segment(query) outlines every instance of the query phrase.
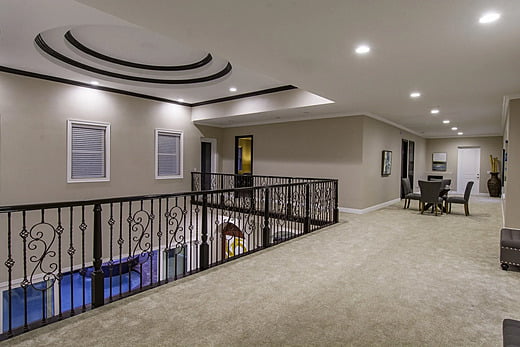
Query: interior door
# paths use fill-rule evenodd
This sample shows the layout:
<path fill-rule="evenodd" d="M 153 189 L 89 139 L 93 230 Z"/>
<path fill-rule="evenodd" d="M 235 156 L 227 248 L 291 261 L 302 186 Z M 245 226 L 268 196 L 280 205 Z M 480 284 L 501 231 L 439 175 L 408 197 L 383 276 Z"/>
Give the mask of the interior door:
<path fill-rule="evenodd" d="M 409 141 L 408 144 L 408 178 L 409 178 L 412 190 L 413 190 L 414 184 L 414 157 L 415 157 L 414 153 L 415 149 L 415 145 L 414 141 Z"/>
<path fill-rule="evenodd" d="M 401 159 L 401 178 L 408 178 L 413 191 L 414 185 L 414 157 L 415 145 L 414 141 L 407 140 L 402 138 Z M 404 190 L 401 183 L 401 198 L 404 198 Z"/>
<path fill-rule="evenodd" d="M 245 136 L 235 136 L 235 173 L 239 175 L 237 178 L 236 187 L 243 187 L 252 186 L 253 160 L 253 135 L 249 135 Z"/>
<path fill-rule="evenodd" d="M 458 148 L 458 163 L 457 186 L 457 193 L 461 194 L 464 192 L 467 182 L 474 181 L 474 184 L 472 190 L 472 194 L 479 192 L 480 178 L 480 148 Z"/>
<path fill-rule="evenodd" d="M 401 158 L 401 178 L 405 178 L 408 177 L 408 155 L 409 151 L 408 146 L 408 140 L 402 139 Z M 400 189 L 401 195 L 401 199 L 405 198 L 404 197 L 404 189 L 401 181 L 401 191 Z"/>
<path fill-rule="evenodd" d="M 201 182 L 202 190 L 207 190 L 211 189 L 211 177 L 210 173 L 212 172 L 212 164 L 211 166 L 212 158 L 212 146 L 211 142 L 201 142 L 201 167 L 202 177 Z"/>

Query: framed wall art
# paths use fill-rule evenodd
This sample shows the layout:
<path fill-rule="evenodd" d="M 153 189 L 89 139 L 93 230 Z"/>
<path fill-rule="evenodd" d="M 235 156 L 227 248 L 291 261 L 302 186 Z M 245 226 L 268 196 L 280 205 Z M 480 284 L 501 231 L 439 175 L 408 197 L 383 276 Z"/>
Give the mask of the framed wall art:
<path fill-rule="evenodd" d="M 381 175 L 383 176 L 387 176 L 391 175 L 392 159 L 392 151 L 384 150 L 382 152 L 382 166 Z"/>
<path fill-rule="evenodd" d="M 432 171 L 446 171 L 447 167 L 447 153 L 445 152 L 434 152 L 432 155 Z"/>

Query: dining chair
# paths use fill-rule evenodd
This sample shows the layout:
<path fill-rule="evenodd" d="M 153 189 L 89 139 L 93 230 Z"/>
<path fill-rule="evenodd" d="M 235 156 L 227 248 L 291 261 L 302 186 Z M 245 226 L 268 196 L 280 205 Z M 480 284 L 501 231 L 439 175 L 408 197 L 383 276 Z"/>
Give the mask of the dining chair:
<path fill-rule="evenodd" d="M 464 209 L 466 217 L 467 216 L 469 216 L 469 200 L 472 188 L 474 183 L 473 181 L 469 181 L 466 186 L 464 194 L 464 196 L 448 196 L 446 200 L 446 209 L 447 213 L 451 213 L 451 204 L 453 203 L 464 204 Z"/>
<path fill-rule="evenodd" d="M 429 208 L 429 206 L 433 206 L 432 209 L 437 217 L 439 205 L 441 206 L 440 211 L 442 215 L 442 209 L 443 199 L 439 196 L 441 189 L 442 185 L 442 181 L 419 181 L 419 185 L 421 192 L 420 206 L 421 208 L 421 214 L 423 214 L 425 210 Z"/>
<path fill-rule="evenodd" d="M 403 178 L 401 179 L 403 190 L 404 200 L 405 200 L 403 209 L 409 208 L 411 199 L 412 200 L 417 200 L 419 201 L 422 195 L 418 193 L 414 193 L 411 187 L 411 186 L 409 178 Z"/>

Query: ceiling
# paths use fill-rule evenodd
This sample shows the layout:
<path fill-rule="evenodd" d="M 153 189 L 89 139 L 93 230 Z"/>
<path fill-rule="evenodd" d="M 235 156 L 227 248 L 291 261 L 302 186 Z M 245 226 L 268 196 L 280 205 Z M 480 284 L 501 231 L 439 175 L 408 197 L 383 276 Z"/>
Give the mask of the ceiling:
<path fill-rule="evenodd" d="M 426 138 L 458 136 L 450 127 L 455 126 L 467 136 L 502 135 L 502 107 L 504 96 L 520 95 L 520 0 L 391 0 L 221 0 L 217 1 L 199 0 L 80 0 L 76 2 L 64 0 L 3 0 L 0 4 L 0 65 L 85 82 L 97 79 L 102 85 L 173 100 L 183 99 L 190 104 L 234 95 L 229 88 L 235 86 L 238 94 L 291 85 L 333 101 L 329 104 L 251 113 L 224 121 L 220 118 L 213 124 L 224 126 L 347 115 L 364 114 L 389 122 Z M 52 48 L 80 62 L 117 74 L 173 80 L 193 79 L 215 75 L 230 63 L 232 71 L 211 81 L 178 85 L 124 80 L 82 69 L 51 57 L 33 42 L 39 33 Z M 107 62 L 84 53 L 63 38 L 69 30 L 82 44 L 108 56 L 149 65 L 172 66 L 192 64 L 211 54 L 211 63 L 190 70 L 159 72 Z M 502 13 L 499 21 L 486 25 L 478 23 L 480 16 L 489 9 Z M 370 45 L 371 51 L 364 55 L 355 55 L 354 50 L 361 42 Z M 416 99 L 409 98 L 411 91 L 420 91 L 422 95 Z M 429 114 L 432 107 L 441 110 L 437 116 Z M 447 125 L 441 122 L 446 119 L 452 121 Z"/>

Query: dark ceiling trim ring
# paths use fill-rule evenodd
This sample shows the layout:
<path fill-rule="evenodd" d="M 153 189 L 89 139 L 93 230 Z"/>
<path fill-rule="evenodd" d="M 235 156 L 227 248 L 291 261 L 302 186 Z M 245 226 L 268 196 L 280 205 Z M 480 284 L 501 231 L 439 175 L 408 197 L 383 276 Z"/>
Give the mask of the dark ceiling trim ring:
<path fill-rule="evenodd" d="M 141 98 L 156 101 L 180 105 L 184 106 L 191 107 L 191 104 L 183 102 L 179 102 L 174 100 L 138 93 L 109 87 L 99 86 L 94 86 L 88 83 L 81 82 L 58 77 L 36 73 L 2 66 L 0 64 L 0 71 L 13 74 L 50 81 L 87 88 L 96 89 L 119 94 Z"/>
<path fill-rule="evenodd" d="M 211 104 L 250 97 L 273 93 L 294 89 L 298 88 L 291 85 L 287 85 L 253 92 L 241 94 L 233 96 L 205 101 L 189 104 L 191 103 L 181 102 L 175 100 L 148 95 L 104 86 L 95 86 L 88 83 L 76 81 L 68 79 L 27 71 L 21 70 L 0 65 L 0 72 L 2 72 L 50 81 L 54 82 L 100 90 L 144 99 L 168 103 L 189 107 L 193 107 Z"/>
<path fill-rule="evenodd" d="M 192 103 L 191 106 L 194 107 L 206 105 L 239 99 L 257 96 L 284 91 L 288 90 L 297 89 L 297 87 L 290 85 L 283 85 L 285 86 L 276 87 L 257 91 L 246 93 L 220 98 L 200 102 Z"/>
<path fill-rule="evenodd" d="M 159 71 L 184 71 L 198 68 L 204 66 L 208 64 L 212 61 L 212 56 L 213 55 L 209 54 L 201 60 L 197 62 L 189 64 L 183 65 L 172 66 L 152 65 L 137 63 L 129 61 L 119 59 L 105 55 L 94 50 L 84 45 L 75 38 L 69 29 L 64 36 L 67 41 L 73 46 L 84 53 L 94 57 L 101 60 L 116 64 L 139 69 Z"/>
<path fill-rule="evenodd" d="M 104 70 L 81 63 L 66 56 L 56 51 L 46 44 L 42 36 L 38 34 L 35 39 L 35 42 L 40 49 L 49 55 L 65 63 L 76 67 L 83 70 L 89 71 L 94 73 L 119 79 L 147 83 L 171 85 L 196 84 L 215 80 L 225 76 L 231 72 L 232 68 L 231 64 L 228 62 L 224 69 L 214 74 L 202 77 L 187 79 L 169 79 L 171 80 L 149 78 L 122 74 Z"/>

